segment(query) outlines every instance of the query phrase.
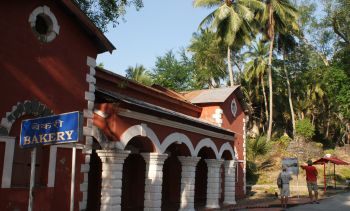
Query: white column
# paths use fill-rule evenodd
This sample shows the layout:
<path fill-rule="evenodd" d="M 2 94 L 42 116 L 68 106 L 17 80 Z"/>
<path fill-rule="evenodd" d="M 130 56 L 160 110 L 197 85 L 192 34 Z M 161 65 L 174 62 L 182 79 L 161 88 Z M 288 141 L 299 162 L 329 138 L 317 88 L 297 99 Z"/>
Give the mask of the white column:
<path fill-rule="evenodd" d="M 183 211 L 194 211 L 194 200 L 195 186 L 196 166 L 198 162 L 200 159 L 200 157 L 191 157 L 179 156 L 178 158 L 182 165 L 181 182 L 181 190 L 180 195 L 181 199 L 180 210 Z"/>
<path fill-rule="evenodd" d="M 225 162 L 224 160 L 225 172 L 225 177 L 224 196 L 224 203 L 227 204 L 236 204 L 235 197 L 235 167 L 236 169 L 235 161 L 233 160 L 226 160 Z"/>
<path fill-rule="evenodd" d="M 123 165 L 125 160 L 128 156 L 130 152 L 129 151 L 111 150 L 97 150 L 97 154 L 98 154 L 102 162 L 102 170 L 101 205 L 101 211 L 117 211 L 121 210 L 122 183 Z"/>
<path fill-rule="evenodd" d="M 141 153 L 142 157 L 143 156 L 146 163 L 145 184 L 144 206 L 144 210 L 147 211 L 161 211 L 162 197 L 162 193 L 163 171 L 163 166 L 164 162 L 168 155 L 164 154 L 152 153 Z"/>
<path fill-rule="evenodd" d="M 219 203 L 220 191 L 219 193 L 220 187 L 220 171 L 221 165 L 223 162 L 223 160 L 209 159 L 205 159 L 205 160 L 207 164 L 208 171 L 207 186 L 207 198 L 206 207 L 209 208 L 220 208 Z"/>

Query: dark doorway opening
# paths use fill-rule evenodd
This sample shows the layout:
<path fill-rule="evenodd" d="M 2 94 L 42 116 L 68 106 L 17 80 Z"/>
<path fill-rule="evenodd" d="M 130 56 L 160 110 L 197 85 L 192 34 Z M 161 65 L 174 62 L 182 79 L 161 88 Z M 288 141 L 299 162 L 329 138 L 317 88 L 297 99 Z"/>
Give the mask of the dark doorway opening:
<path fill-rule="evenodd" d="M 167 211 L 175 211 L 179 210 L 180 206 L 180 201 L 181 179 L 181 164 L 176 155 L 171 154 L 173 155 L 169 156 L 164 163 L 163 170 L 163 175 L 162 196 L 162 210 Z"/>
<path fill-rule="evenodd" d="M 207 173 L 208 175 L 207 165 L 204 159 L 200 159 L 196 167 L 195 189 L 195 193 L 194 198 L 195 208 L 201 208 L 205 207 L 206 203 L 207 185 Z"/>
<path fill-rule="evenodd" d="M 101 192 L 102 172 L 102 163 L 99 157 L 96 152 L 96 150 L 93 150 L 90 159 L 90 170 L 88 174 L 88 193 L 87 206 L 87 210 L 90 211 L 100 210 L 101 202 Z"/>
<path fill-rule="evenodd" d="M 138 210 L 142 211 L 144 207 L 144 198 L 145 176 L 145 171 L 146 165 L 143 157 L 139 154 L 130 154 L 125 160 L 123 168 L 122 194 L 122 201 L 121 206 L 122 210 L 126 211 L 127 210 L 138 211 Z"/>

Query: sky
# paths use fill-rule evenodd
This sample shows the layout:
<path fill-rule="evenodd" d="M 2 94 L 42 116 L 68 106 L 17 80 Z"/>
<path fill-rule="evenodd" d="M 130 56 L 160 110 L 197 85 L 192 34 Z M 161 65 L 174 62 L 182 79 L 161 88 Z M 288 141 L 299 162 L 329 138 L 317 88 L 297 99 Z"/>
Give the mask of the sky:
<path fill-rule="evenodd" d="M 172 50 L 176 53 L 182 48 L 189 45 L 193 33 L 197 31 L 199 23 L 214 9 L 196 8 L 193 7 L 193 0 L 144 0 L 144 7 L 138 11 L 132 6 L 128 8 L 124 18 L 127 21 L 119 20 L 120 23 L 114 28 L 109 26 L 109 30 L 105 35 L 112 43 L 116 48 L 112 54 L 106 53 L 98 55 L 97 63 L 103 63 L 105 68 L 118 74 L 125 75 L 125 71 L 129 66 L 144 65 L 149 71 L 153 68 L 157 57 L 164 56 L 167 51 Z"/>

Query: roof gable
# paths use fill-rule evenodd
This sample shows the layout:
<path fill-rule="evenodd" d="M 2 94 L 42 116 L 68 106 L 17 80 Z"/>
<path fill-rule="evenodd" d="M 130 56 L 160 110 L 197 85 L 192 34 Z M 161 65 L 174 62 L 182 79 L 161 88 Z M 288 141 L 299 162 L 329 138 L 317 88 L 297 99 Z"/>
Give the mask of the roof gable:
<path fill-rule="evenodd" d="M 60 1 L 67 10 L 72 13 L 73 16 L 80 22 L 82 27 L 91 37 L 93 42 L 97 43 L 99 47 L 99 53 L 102 53 L 107 51 L 111 52 L 116 49 L 114 46 L 105 36 L 86 15 L 79 7 L 78 5 L 71 0 L 62 0 Z"/>

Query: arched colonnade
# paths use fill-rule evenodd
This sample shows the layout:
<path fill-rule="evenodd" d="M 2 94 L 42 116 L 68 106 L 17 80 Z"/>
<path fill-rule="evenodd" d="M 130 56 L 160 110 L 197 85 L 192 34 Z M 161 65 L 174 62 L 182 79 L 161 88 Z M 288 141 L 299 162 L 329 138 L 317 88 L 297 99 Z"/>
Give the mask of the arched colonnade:
<path fill-rule="evenodd" d="M 184 134 L 176 132 L 169 134 L 161 143 L 155 132 L 145 124 L 130 126 L 121 136 L 119 142 L 109 142 L 98 128 L 94 128 L 94 136 L 97 142 L 99 142 L 101 149 L 96 151 L 102 163 L 101 202 L 100 210 L 128 210 L 128 200 L 125 199 L 127 195 L 133 197 L 137 201 L 135 194 L 143 193 L 143 201 L 138 208 L 142 210 L 160 210 L 165 207 L 164 200 L 175 201 L 178 197 L 178 204 L 176 209 L 183 210 L 194 210 L 200 194 L 205 195 L 204 206 L 210 208 L 218 208 L 221 200 L 225 204 L 235 204 L 235 179 L 236 155 L 235 151 L 228 142 L 221 145 L 219 149 L 210 138 L 203 138 L 194 146 L 189 138 Z M 134 193 L 129 192 L 124 187 L 130 187 L 135 183 L 144 185 L 141 189 Z M 201 179 L 206 185 L 206 190 L 202 190 L 198 183 Z M 139 179 L 127 182 L 126 177 L 135 177 L 139 174 Z M 143 175 L 133 169 L 137 168 L 145 170 Z M 201 161 L 206 168 L 201 169 L 197 165 Z M 179 192 L 177 195 L 169 192 Z M 177 186 L 180 191 L 175 191 Z M 142 156 L 143 161 L 139 161 Z"/>

